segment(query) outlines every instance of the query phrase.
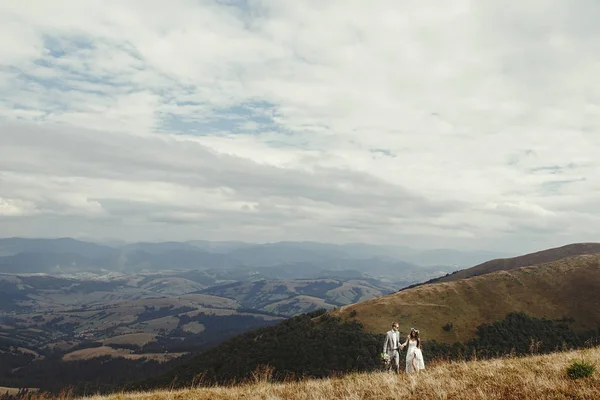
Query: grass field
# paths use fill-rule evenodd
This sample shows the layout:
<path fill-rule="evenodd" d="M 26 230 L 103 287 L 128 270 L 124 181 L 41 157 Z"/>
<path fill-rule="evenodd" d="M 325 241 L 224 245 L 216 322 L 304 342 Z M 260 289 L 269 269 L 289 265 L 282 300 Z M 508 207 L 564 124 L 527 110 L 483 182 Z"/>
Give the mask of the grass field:
<path fill-rule="evenodd" d="M 600 399 L 600 372 L 579 380 L 571 380 L 566 373 L 567 367 L 574 361 L 583 359 L 600 367 L 600 348 L 583 350 L 528 357 L 427 365 L 426 370 L 417 375 L 378 373 L 352 374 L 338 378 L 282 383 L 270 383 L 268 374 L 257 374 L 254 382 L 237 386 L 201 388 L 171 391 L 167 390 L 135 393 L 123 393 L 106 396 L 94 396 L 88 400 L 177 400 L 270 399 L 295 399 L 302 400 L 335 399 L 460 399 L 468 400 L 481 399 L 517 399 L 522 400 L 545 399 Z"/>
<path fill-rule="evenodd" d="M 342 307 L 331 314 L 361 322 L 366 330 L 373 333 L 383 333 L 389 330 L 392 321 L 399 321 L 401 333 L 407 334 L 411 327 L 418 327 L 424 340 L 432 339 L 451 344 L 457 341 L 466 341 L 474 336 L 477 326 L 503 319 L 510 312 L 520 311 L 539 318 L 558 319 L 568 316 L 575 320 L 573 329 L 583 331 L 596 328 L 600 317 L 600 266 L 600 255 L 582 255 L 541 265 L 491 273 L 462 280 L 424 285 L 356 304 Z M 447 323 L 453 323 L 453 329 L 447 332 L 441 328 Z"/>

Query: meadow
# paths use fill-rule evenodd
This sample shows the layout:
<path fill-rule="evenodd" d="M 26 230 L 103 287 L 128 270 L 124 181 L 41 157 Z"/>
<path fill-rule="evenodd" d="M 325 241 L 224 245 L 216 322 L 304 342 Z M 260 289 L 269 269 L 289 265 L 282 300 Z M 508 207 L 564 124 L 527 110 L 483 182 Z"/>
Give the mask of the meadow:
<path fill-rule="evenodd" d="M 187 400 L 262 399 L 266 400 L 285 399 L 310 400 L 325 399 L 462 399 L 468 400 L 481 399 L 600 399 L 600 374 L 597 370 L 592 376 L 575 380 L 567 376 L 567 369 L 573 362 L 582 360 L 600 367 L 600 348 L 587 349 L 524 357 L 508 357 L 491 360 L 460 362 L 439 362 L 427 365 L 426 370 L 416 375 L 394 374 L 382 372 L 351 374 L 334 378 L 277 383 L 271 381 L 269 368 L 265 368 L 256 372 L 253 381 L 237 385 L 189 388 L 178 390 L 161 390 L 133 393 L 118 393 L 106 396 L 91 396 L 86 400 Z"/>

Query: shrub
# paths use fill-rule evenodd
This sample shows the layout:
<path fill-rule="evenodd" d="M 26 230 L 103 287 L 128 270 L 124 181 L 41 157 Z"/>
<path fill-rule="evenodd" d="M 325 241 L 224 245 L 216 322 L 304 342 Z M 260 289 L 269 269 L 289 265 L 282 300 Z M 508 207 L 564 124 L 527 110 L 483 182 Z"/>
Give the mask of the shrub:
<path fill-rule="evenodd" d="M 453 329 L 453 325 L 452 322 L 449 322 L 443 326 L 442 327 L 443 330 L 447 332 L 449 332 Z"/>
<path fill-rule="evenodd" d="M 595 366 L 583 360 L 579 361 L 575 361 L 568 367 L 567 371 L 567 375 L 572 379 L 578 379 L 588 377 L 592 375 L 595 371 Z"/>

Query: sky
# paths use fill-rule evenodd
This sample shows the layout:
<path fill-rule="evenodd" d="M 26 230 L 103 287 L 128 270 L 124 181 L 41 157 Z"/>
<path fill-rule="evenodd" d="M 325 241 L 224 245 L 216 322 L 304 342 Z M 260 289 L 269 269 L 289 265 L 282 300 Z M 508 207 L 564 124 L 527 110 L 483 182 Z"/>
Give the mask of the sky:
<path fill-rule="evenodd" d="M 593 0 L 466 1 L 258 0 L 133 1 L 27 0 L 0 3 L 0 237 L 69 237 L 128 240 L 207 240 L 360 242 L 414 247 L 530 251 L 581 241 L 600 241 L 600 24 L 600 2 Z"/>

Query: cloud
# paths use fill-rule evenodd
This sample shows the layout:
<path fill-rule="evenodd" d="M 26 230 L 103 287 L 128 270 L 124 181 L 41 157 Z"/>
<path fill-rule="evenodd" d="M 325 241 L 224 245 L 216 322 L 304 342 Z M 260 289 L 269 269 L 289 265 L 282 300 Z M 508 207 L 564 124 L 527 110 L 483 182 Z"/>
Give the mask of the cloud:
<path fill-rule="evenodd" d="M 47 235 L 44 223 L 51 222 L 67 235 L 84 227 L 90 236 L 114 236 L 134 240 L 202 237 L 208 239 L 361 241 L 410 244 L 415 246 L 506 247 L 527 249 L 577 240 L 597 240 L 592 229 L 598 221 L 599 172 L 600 86 L 596 76 L 600 58 L 592 49 L 600 46 L 600 5 L 590 0 L 513 3 L 457 0 L 439 3 L 332 1 L 283 3 L 274 0 L 224 1 L 153 2 L 64 1 L 59 9 L 43 2 L 6 4 L 0 14 L 4 51 L 0 58 L 0 218 L 4 218 L 0 235 Z"/>
<path fill-rule="evenodd" d="M 34 203 L 18 199 L 0 198 L 0 217 L 8 217 L 29 216 L 35 215 L 39 212 L 35 209 L 35 205 Z"/>

